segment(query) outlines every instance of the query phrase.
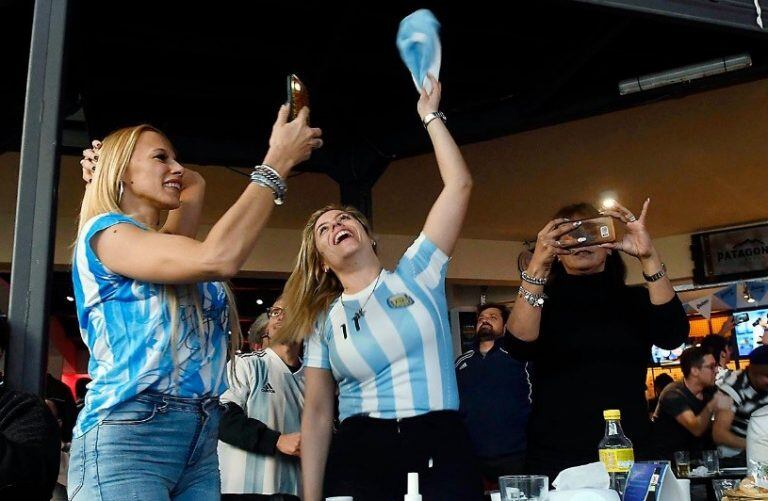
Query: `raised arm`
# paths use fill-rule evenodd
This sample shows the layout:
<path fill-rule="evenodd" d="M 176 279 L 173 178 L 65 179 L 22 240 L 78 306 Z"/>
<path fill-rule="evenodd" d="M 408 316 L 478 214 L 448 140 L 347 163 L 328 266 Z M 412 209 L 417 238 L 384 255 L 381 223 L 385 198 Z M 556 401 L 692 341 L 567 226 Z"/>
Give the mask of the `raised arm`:
<path fill-rule="evenodd" d="M 626 234 L 622 240 L 614 243 L 603 244 L 602 247 L 618 250 L 636 258 L 640 261 L 645 276 L 653 276 L 661 272 L 663 267 L 661 257 L 654 245 L 646 226 L 646 220 L 650 199 L 646 199 L 639 217 L 635 217 L 629 210 L 617 203 L 614 208 L 605 210 L 604 213 L 625 224 Z M 668 303 L 675 297 L 675 291 L 664 269 L 662 278 L 647 283 L 650 296 L 650 300 L 653 305 L 660 305 Z"/>
<path fill-rule="evenodd" d="M 451 255 L 461 230 L 467 209 L 472 187 L 472 178 L 460 150 L 442 120 L 438 118 L 430 121 L 427 130 L 433 145 L 440 174 L 444 185 L 442 190 L 430 211 L 424 226 L 423 231 L 430 240 L 447 255 Z M 441 84 L 430 75 L 433 91 L 428 95 L 423 88 L 417 107 L 421 120 L 427 115 L 438 111 L 441 97 Z"/>
<path fill-rule="evenodd" d="M 325 369 L 306 367 L 305 402 L 303 410 L 301 430 L 302 444 L 301 464 L 304 495 L 303 500 L 308 501 L 322 501 L 323 481 L 327 457 L 331 439 L 334 407 L 334 381 L 330 371 Z"/>
<path fill-rule="evenodd" d="M 145 231 L 127 223 L 118 224 L 97 235 L 93 241 L 94 248 L 100 260 L 110 269 L 116 273 L 139 280 L 157 283 L 189 283 L 207 280 L 227 279 L 237 273 L 251 252 L 274 207 L 272 190 L 250 182 L 241 196 L 213 227 L 203 242 L 184 236 Z M 309 128 L 306 107 L 294 121 L 287 122 L 288 108 L 283 106 L 274 125 L 269 148 L 264 163 L 272 167 L 285 179 L 295 165 L 309 158 L 312 150 L 322 145 L 321 130 Z"/>
<path fill-rule="evenodd" d="M 197 172 L 186 168 L 182 180 L 182 191 L 180 196 L 181 206 L 177 209 L 170 211 L 161 232 L 166 233 L 185 236 L 191 238 L 196 238 L 203 207 L 206 187 L 204 178 Z"/>
<path fill-rule="evenodd" d="M 526 274 L 535 281 L 547 281 L 554 259 L 559 255 L 569 254 L 570 251 L 562 247 L 559 242 L 559 238 L 576 228 L 580 223 L 570 223 L 566 218 L 551 220 L 538 234 L 534 252 L 527 270 Z M 533 306 L 521 296 L 515 302 L 507 324 L 507 331 L 518 339 L 524 341 L 533 341 L 538 338 L 540 327 L 542 306 Z M 534 284 L 522 281 L 522 288 L 532 294 L 537 295 L 543 294 L 544 288 L 543 284 Z"/>

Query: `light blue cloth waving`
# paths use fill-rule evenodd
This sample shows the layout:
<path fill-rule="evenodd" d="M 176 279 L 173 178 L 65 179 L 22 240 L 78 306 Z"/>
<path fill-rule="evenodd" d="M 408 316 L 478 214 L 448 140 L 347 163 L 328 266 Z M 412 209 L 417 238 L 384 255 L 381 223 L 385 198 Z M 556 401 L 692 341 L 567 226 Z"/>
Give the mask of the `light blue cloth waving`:
<path fill-rule="evenodd" d="M 423 86 L 427 92 L 431 92 L 431 84 L 428 78 L 428 74 L 432 74 L 438 80 L 441 63 L 441 45 L 438 32 L 441 25 L 431 11 L 426 9 L 420 9 L 405 17 L 400 24 L 396 40 L 397 45 L 402 59 L 412 75 L 415 86 L 419 92 Z"/>

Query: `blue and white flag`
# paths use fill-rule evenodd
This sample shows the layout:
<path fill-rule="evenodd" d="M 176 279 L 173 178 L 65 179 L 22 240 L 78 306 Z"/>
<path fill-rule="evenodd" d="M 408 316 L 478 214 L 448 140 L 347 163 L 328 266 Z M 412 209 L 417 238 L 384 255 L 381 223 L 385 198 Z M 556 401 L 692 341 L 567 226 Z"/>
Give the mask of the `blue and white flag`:
<path fill-rule="evenodd" d="M 401 21 L 396 39 L 396 43 L 403 61 L 411 73 L 416 88 L 420 93 L 422 86 L 427 92 L 431 92 L 431 83 L 427 77 L 431 73 L 438 80 L 441 64 L 441 45 L 439 35 L 440 24 L 431 11 L 427 9 L 420 9 L 407 16 Z"/>

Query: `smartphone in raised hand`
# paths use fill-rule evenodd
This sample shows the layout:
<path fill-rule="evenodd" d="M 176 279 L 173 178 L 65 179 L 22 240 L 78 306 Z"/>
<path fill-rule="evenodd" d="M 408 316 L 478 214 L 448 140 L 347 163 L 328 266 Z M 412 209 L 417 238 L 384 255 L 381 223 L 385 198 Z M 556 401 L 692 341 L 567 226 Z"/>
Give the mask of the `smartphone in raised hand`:
<path fill-rule="evenodd" d="M 599 245 L 616 241 L 616 233 L 613 218 L 609 216 L 598 217 L 580 220 L 582 224 L 566 234 L 561 236 L 559 240 L 563 247 L 568 248 L 576 248 Z M 562 224 L 572 224 L 576 221 L 570 221 Z"/>
<path fill-rule="evenodd" d="M 290 120 L 294 120 L 298 115 L 301 109 L 309 105 L 309 94 L 307 88 L 297 75 L 291 73 L 287 78 L 287 99 L 289 106 L 289 116 Z"/>

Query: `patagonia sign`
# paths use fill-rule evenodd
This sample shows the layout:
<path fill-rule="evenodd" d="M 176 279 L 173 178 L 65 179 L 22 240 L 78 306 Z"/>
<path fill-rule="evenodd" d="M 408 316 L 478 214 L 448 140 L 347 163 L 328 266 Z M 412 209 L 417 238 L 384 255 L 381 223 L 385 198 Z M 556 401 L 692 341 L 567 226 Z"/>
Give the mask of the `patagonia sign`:
<path fill-rule="evenodd" d="M 692 236 L 692 250 L 696 268 L 694 273 L 697 280 L 701 277 L 701 283 L 709 283 L 726 280 L 750 278 L 768 275 L 768 224 L 761 224 L 696 234 Z"/>

